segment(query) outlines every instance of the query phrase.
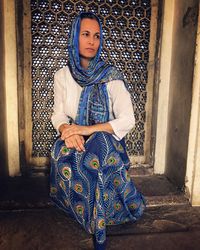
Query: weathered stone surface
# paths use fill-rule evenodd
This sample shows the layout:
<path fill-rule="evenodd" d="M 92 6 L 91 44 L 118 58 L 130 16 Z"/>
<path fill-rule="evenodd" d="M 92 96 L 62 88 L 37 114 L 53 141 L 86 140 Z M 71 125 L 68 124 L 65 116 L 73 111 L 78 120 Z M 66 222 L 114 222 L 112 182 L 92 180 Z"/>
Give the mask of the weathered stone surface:
<path fill-rule="evenodd" d="M 44 209 L 42 210 L 29 210 L 17 212 L 8 212 L 0 213 L 0 249 L 5 250 L 9 250 L 14 249 L 18 250 L 39 249 L 78 249 L 80 241 L 85 239 L 89 237 L 86 233 L 75 221 L 70 218 L 66 216 L 60 211 L 56 209 Z"/>
<path fill-rule="evenodd" d="M 130 250 L 199 250 L 200 242 L 200 231 L 192 232 L 188 231 L 190 232 L 185 232 L 163 233 L 159 233 L 134 235 L 118 236 L 112 236 L 108 238 L 108 249 L 106 250 L 119 250 L 123 249 Z"/>
<path fill-rule="evenodd" d="M 26 178 L 24 177 L 10 178 L 6 180 L 0 180 L 0 250 L 33 250 L 38 249 L 65 250 L 92 249 L 92 241 L 91 236 L 84 231 L 76 221 L 66 215 L 60 210 L 54 208 L 48 194 L 49 190 L 49 184 L 47 175 L 42 177 Z M 135 223 L 127 223 L 123 225 L 113 226 L 107 227 L 108 243 L 108 250 L 113 249 L 139 250 L 143 249 L 148 250 L 158 250 L 162 249 L 167 250 L 194 250 L 199 249 L 200 239 L 200 208 L 190 206 L 183 193 L 178 190 L 163 176 L 146 176 L 142 177 L 134 177 L 134 182 L 144 195 L 147 201 L 147 207 L 141 219 Z"/>
<path fill-rule="evenodd" d="M 110 235 L 146 234 L 157 233 L 173 232 L 193 230 L 199 230 L 200 220 L 200 208 L 194 208 L 189 205 L 185 206 L 175 206 L 151 207 L 146 209 L 141 219 L 135 223 L 127 223 L 123 225 L 114 226 L 107 229 L 107 233 Z"/>
<path fill-rule="evenodd" d="M 171 231 L 169 232 L 178 231 L 185 231 L 189 228 L 188 227 L 184 225 L 173 221 L 161 219 L 162 220 L 154 220 L 152 224 L 152 226 L 156 229 L 161 232 L 166 232 Z"/>
<path fill-rule="evenodd" d="M 136 166 L 130 167 L 129 172 L 131 177 L 147 176 L 150 176 L 148 175 L 152 176 L 153 174 L 153 167 L 148 167 L 143 165 L 140 165 Z"/>
<path fill-rule="evenodd" d="M 168 180 L 166 176 L 162 175 L 150 175 L 144 176 L 140 175 L 142 176 L 133 176 L 133 178 L 132 178 L 138 189 L 146 196 L 156 196 L 175 195 L 179 195 L 182 193 L 180 189 L 179 189 L 175 186 Z"/>
<path fill-rule="evenodd" d="M 49 208 L 45 209 L 32 209 L 34 210 L 0 212 L 0 250 L 33 250 L 37 249 L 42 250 L 58 250 L 71 250 L 92 249 L 92 241 L 91 236 L 86 233 L 76 221 L 66 215 L 60 210 L 53 208 Z M 155 209 L 147 212 L 141 220 L 136 223 L 111 227 L 112 231 L 108 232 L 111 228 L 108 228 L 107 246 L 107 250 L 119 250 L 123 249 L 130 250 L 139 250 L 143 249 L 148 250 L 195 250 L 199 249 L 200 239 L 200 230 L 192 230 L 188 224 L 189 220 L 186 222 L 187 230 L 183 231 L 175 231 L 180 229 L 180 224 L 175 222 L 171 223 L 164 219 L 158 219 L 165 216 L 164 213 L 168 218 L 167 209 L 161 214 L 159 213 L 163 210 L 157 210 L 157 217 Z M 200 215 L 199 209 L 194 216 L 187 214 L 190 218 L 198 216 Z M 170 213 L 173 218 L 174 214 L 171 209 Z M 133 231 L 129 231 L 131 227 Z"/>
<path fill-rule="evenodd" d="M 188 205 L 188 200 L 184 195 L 184 194 L 175 195 L 171 194 L 171 195 L 153 196 L 147 196 L 145 197 L 147 202 L 147 207 L 155 207 L 162 206 L 160 207 L 167 206 Z"/>

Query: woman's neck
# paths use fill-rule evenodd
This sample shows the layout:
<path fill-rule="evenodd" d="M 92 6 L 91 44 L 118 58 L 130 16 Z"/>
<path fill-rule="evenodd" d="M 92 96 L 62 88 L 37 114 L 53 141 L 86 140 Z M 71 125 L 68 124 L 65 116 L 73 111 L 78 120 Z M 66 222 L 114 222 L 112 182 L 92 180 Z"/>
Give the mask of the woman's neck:
<path fill-rule="evenodd" d="M 88 69 L 89 65 L 89 60 L 87 58 L 81 57 L 80 60 L 81 65 L 84 69 Z"/>

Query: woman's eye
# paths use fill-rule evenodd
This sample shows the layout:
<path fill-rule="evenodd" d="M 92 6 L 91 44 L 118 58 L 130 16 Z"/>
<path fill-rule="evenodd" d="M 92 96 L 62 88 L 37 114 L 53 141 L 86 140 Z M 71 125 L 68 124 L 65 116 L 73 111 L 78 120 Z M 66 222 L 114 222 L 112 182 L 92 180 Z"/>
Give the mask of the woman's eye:
<path fill-rule="evenodd" d="M 100 39 L 100 35 L 95 35 L 96 40 L 97 39 Z"/>
<path fill-rule="evenodd" d="M 89 34 L 87 33 L 83 33 L 82 35 L 87 37 Z"/>

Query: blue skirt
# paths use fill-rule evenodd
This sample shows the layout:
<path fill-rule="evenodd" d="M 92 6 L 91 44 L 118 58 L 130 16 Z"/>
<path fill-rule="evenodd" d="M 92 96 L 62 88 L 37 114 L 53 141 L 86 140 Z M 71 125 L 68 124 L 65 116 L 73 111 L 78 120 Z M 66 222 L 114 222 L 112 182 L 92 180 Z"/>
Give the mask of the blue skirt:
<path fill-rule="evenodd" d="M 84 228 L 87 232 L 95 235 L 97 242 L 102 243 L 106 240 L 106 225 L 114 225 L 124 223 L 130 221 L 135 221 L 140 218 L 145 207 L 145 200 L 141 193 L 137 191 L 135 186 L 128 174 L 128 169 L 130 165 L 129 159 L 126 152 L 124 140 L 118 141 L 109 133 L 101 132 L 97 132 L 90 136 L 85 143 L 86 152 L 79 152 L 74 149 L 68 149 L 62 139 L 58 138 L 54 144 L 51 152 L 50 195 L 57 206 L 75 218 Z"/>

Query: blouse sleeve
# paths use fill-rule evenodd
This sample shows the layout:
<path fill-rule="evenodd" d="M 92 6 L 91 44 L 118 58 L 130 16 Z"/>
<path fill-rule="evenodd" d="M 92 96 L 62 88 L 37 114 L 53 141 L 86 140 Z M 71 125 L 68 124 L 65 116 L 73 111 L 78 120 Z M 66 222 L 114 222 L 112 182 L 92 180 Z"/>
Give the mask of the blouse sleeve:
<path fill-rule="evenodd" d="M 64 99 L 66 95 L 66 88 L 64 88 L 63 81 L 62 82 L 59 76 L 59 71 L 55 73 L 54 80 L 54 100 L 53 113 L 51 117 L 51 120 L 54 127 L 57 131 L 59 135 L 59 133 L 58 129 L 60 125 L 65 123 L 68 124 L 69 124 L 69 118 L 66 113 L 65 110 L 65 103 Z"/>
<path fill-rule="evenodd" d="M 131 100 L 130 94 L 126 88 L 123 81 L 119 80 L 114 80 L 116 81 L 109 82 L 108 85 L 108 89 L 110 96 L 112 108 L 114 119 L 110 121 L 109 122 L 112 127 L 114 131 L 114 135 L 117 140 L 121 140 L 135 125 L 135 119 L 134 115 L 133 106 Z"/>

